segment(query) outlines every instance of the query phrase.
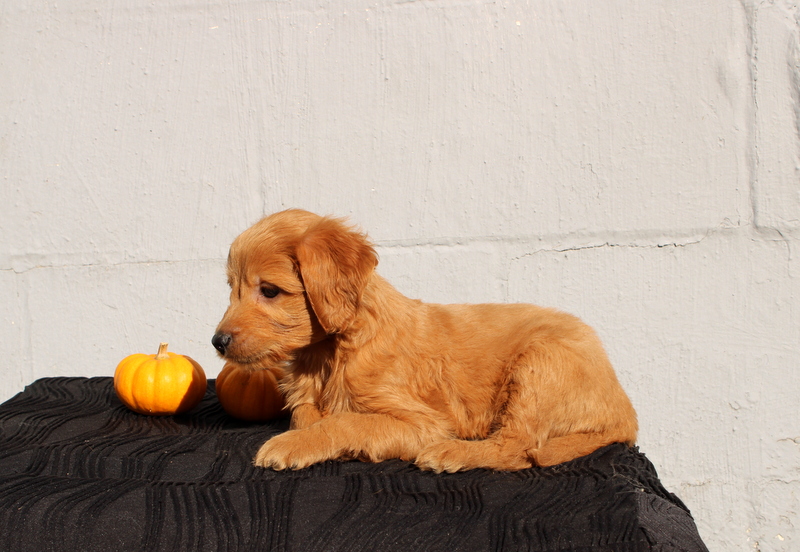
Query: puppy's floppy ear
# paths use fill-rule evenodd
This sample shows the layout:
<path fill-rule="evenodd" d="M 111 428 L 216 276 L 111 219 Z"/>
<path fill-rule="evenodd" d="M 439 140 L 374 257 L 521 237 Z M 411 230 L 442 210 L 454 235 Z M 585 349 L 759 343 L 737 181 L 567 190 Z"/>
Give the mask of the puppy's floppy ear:
<path fill-rule="evenodd" d="M 301 239 L 296 250 L 296 256 L 306 293 L 319 322 L 328 334 L 342 332 L 355 317 L 363 291 L 377 263 L 377 254 L 365 235 L 348 227 L 340 220 L 329 218 L 324 218 L 311 225 Z"/>

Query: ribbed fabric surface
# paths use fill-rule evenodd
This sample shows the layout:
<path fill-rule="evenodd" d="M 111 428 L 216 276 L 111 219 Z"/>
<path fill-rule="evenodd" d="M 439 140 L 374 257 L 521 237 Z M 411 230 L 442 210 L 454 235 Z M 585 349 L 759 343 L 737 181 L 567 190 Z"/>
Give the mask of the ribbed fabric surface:
<path fill-rule="evenodd" d="M 399 460 L 373 464 L 358 462 L 329 462 L 294 472 L 279 472 L 253 467 L 250 460 L 262 442 L 289 427 L 286 420 L 270 424 L 249 424 L 230 419 L 217 404 L 212 381 L 200 407 L 185 415 L 170 417 L 146 417 L 127 410 L 115 397 L 111 378 L 49 378 L 38 380 L 0 407 L 0 549 L 4 551 L 230 551 L 516 551 L 705 551 L 689 512 L 679 499 L 663 488 L 652 465 L 639 451 L 615 444 L 580 459 L 556 467 L 504 473 L 479 470 L 449 475 L 428 473 Z"/>

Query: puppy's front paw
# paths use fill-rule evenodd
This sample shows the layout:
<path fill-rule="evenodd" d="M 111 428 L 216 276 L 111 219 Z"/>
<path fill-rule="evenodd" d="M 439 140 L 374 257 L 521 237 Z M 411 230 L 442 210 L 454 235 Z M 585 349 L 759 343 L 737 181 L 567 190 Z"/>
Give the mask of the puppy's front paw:
<path fill-rule="evenodd" d="M 278 470 L 291 469 L 302 469 L 312 464 L 331 459 L 329 440 L 321 439 L 317 433 L 305 429 L 301 430 L 290 430 L 272 438 L 262 445 L 253 461 L 256 466 Z"/>

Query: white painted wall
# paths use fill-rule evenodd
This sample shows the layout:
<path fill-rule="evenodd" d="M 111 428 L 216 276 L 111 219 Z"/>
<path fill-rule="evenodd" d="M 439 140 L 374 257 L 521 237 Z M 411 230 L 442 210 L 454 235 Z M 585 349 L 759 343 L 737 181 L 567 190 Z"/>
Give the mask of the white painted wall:
<path fill-rule="evenodd" d="M 230 240 L 264 214 L 292 206 L 353 217 L 378 243 L 382 273 L 408 295 L 438 302 L 523 301 L 558 307 L 581 316 L 598 329 L 641 416 L 641 448 L 656 465 L 666 485 L 688 503 L 711 550 L 799 550 L 800 522 L 800 180 L 800 9 L 795 2 L 674 0 L 495 2 L 477 0 L 152 2 L 148 0 L 0 1 L 0 400 L 6 400 L 36 378 L 65 375 L 111 375 L 119 359 L 133 352 L 154 352 L 160 340 L 200 361 L 212 378 L 222 368 L 208 340 L 228 301 L 223 266 Z"/>

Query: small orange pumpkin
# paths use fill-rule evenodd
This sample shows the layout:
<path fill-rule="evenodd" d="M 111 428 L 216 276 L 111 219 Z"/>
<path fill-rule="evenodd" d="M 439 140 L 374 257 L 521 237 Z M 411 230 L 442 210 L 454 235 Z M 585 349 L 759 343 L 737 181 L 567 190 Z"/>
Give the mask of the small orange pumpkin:
<path fill-rule="evenodd" d="M 216 379 L 216 391 L 218 399 L 224 410 L 230 415 L 241 420 L 252 421 L 266 421 L 276 419 L 286 414 L 284 398 L 278 387 L 278 376 L 272 369 L 262 369 L 252 370 L 243 368 L 237 364 L 227 362 Z"/>
<path fill-rule="evenodd" d="M 120 400 L 130 409 L 140 414 L 157 415 L 170 415 L 185 412 L 197 406 L 204 396 L 207 386 L 206 376 L 201 366 L 191 358 L 167 351 L 167 343 L 161 343 L 156 355 L 134 354 L 122 360 L 117 367 L 114 376 L 114 388 Z"/>

